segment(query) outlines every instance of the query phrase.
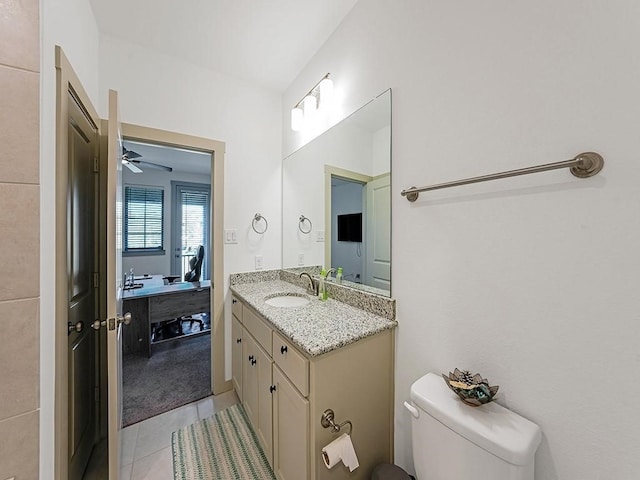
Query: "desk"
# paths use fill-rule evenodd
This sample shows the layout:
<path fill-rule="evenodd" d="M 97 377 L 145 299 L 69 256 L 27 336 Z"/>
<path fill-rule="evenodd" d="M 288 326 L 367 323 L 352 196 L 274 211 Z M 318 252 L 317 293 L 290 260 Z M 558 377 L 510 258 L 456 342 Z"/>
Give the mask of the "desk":
<path fill-rule="evenodd" d="M 184 282 L 165 285 L 154 280 L 144 281 L 144 287 L 123 291 L 123 311 L 132 313 L 133 320 L 129 326 L 123 330 L 123 353 L 143 353 L 151 357 L 151 323 L 169 320 L 186 315 L 191 315 L 210 311 L 210 281 L 194 282 Z"/>

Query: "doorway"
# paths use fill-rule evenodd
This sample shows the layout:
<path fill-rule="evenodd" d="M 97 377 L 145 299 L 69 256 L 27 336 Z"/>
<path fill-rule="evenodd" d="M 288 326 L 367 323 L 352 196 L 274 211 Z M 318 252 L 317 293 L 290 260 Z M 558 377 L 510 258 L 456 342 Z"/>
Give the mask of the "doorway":
<path fill-rule="evenodd" d="M 123 330 L 123 428 L 211 395 L 211 323 L 210 319 L 211 215 L 211 154 L 186 148 L 164 145 L 140 139 L 132 140 L 125 136 L 122 141 L 126 159 L 122 176 L 124 193 L 122 270 L 126 276 L 123 311 L 129 311 L 138 319 L 138 326 Z M 195 308 L 194 289 L 207 289 L 201 293 L 203 306 Z"/>
<path fill-rule="evenodd" d="M 365 203 L 363 199 L 366 184 L 356 180 L 332 176 L 331 181 L 331 236 L 329 240 L 331 244 L 330 266 L 343 268 L 343 279 L 356 283 L 361 283 L 364 276 L 366 257 L 363 253 L 362 222 L 363 214 L 366 219 Z"/>
<path fill-rule="evenodd" d="M 130 142 L 148 143 L 184 151 L 198 152 L 209 156 L 210 172 L 208 179 L 211 186 L 210 203 L 211 221 L 207 232 L 211 240 L 209 249 L 205 253 L 205 258 L 209 258 L 210 262 L 211 301 L 210 310 L 211 334 L 211 357 L 212 361 L 211 378 L 211 384 L 214 395 L 232 389 L 231 380 L 225 380 L 224 328 L 223 269 L 223 240 L 224 160 L 224 143 L 198 137 L 141 126 L 123 123 L 122 128 L 123 137 Z"/>
<path fill-rule="evenodd" d="M 94 333 L 90 326 L 101 321 L 106 324 L 107 285 L 106 266 L 107 247 L 103 229 L 105 224 L 108 189 L 106 175 L 102 175 L 103 159 L 102 152 L 106 150 L 106 122 L 101 120 L 61 48 L 56 46 L 55 59 L 57 86 L 56 117 L 56 148 L 55 283 L 55 341 L 54 474 L 55 478 L 70 478 L 70 454 L 74 440 L 70 418 L 70 406 L 90 412 L 94 444 L 107 436 L 108 412 L 107 386 L 116 380 L 108 376 L 106 360 L 106 330 L 102 328 Z M 131 125 L 123 125 L 123 132 L 128 138 L 150 140 L 164 145 L 188 148 L 209 154 L 212 173 L 211 223 L 209 233 L 212 240 L 208 253 L 211 263 L 212 290 L 210 303 L 212 340 L 211 345 L 211 385 L 215 395 L 232 389 L 231 381 L 226 381 L 224 364 L 223 265 L 222 243 L 223 221 L 223 177 L 224 143 L 202 138 Z M 71 91 L 76 95 L 81 113 L 95 125 L 101 140 L 91 163 L 92 171 L 98 171 L 99 188 L 93 191 L 99 222 L 99 232 L 93 242 L 80 238 L 82 247 L 67 248 L 73 233 L 69 227 L 69 186 L 71 181 L 69 173 L 69 152 L 74 148 L 71 141 L 71 131 L 75 128 L 70 121 L 68 96 Z M 76 330 L 76 323 L 70 323 L 69 287 L 73 273 L 69 268 L 72 256 L 80 248 L 94 247 L 99 253 L 97 264 L 89 277 L 92 285 L 98 285 L 95 293 L 99 310 L 85 320 L 83 329 L 92 334 L 97 350 L 93 358 L 95 368 L 88 364 L 92 377 L 91 389 L 82 389 L 83 394 L 72 399 L 71 372 L 68 352 L 70 327 Z M 117 478 L 118 472 L 112 471 L 109 478 Z"/>
<path fill-rule="evenodd" d="M 390 231 L 391 225 L 390 211 L 391 185 L 389 172 L 374 177 L 325 164 L 325 239 L 325 261 L 335 267 L 343 267 L 343 279 L 356 283 L 380 289 L 381 294 L 390 291 L 391 259 Z M 338 215 L 358 213 L 362 214 L 361 229 L 361 237 L 358 242 L 353 239 L 338 240 Z"/>

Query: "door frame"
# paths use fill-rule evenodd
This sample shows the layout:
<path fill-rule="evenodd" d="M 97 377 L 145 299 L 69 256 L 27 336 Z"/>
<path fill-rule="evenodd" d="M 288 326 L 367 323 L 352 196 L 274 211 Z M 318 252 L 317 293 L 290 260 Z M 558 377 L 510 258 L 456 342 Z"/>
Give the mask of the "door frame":
<path fill-rule="evenodd" d="M 69 380 L 68 375 L 67 332 L 58 326 L 66 323 L 68 318 L 67 305 L 68 285 L 67 262 L 67 207 L 69 132 L 67 97 L 68 91 L 71 87 L 84 108 L 86 114 L 96 126 L 100 137 L 101 121 L 86 92 L 61 47 L 55 46 L 56 87 L 56 132 L 55 175 L 55 276 L 54 297 L 55 301 L 54 318 L 55 359 L 54 410 L 54 479 L 68 479 L 68 453 L 69 449 L 68 418 L 69 400 L 68 396 Z M 100 315 L 104 306 L 100 301 L 102 295 L 98 294 Z M 84 328 L 90 328 L 89 324 Z"/>
<path fill-rule="evenodd" d="M 225 380 L 225 344 L 224 297 L 223 293 L 224 285 L 223 228 L 224 214 L 224 166 L 225 142 L 200 137 L 131 124 L 122 123 L 122 136 L 130 140 L 154 143 L 172 147 L 201 151 L 211 155 L 211 183 L 210 208 L 211 216 L 209 236 L 210 240 L 210 251 L 206 253 L 212 261 L 211 276 L 212 293 L 211 298 L 211 356 L 212 360 L 211 379 L 212 391 L 214 395 L 228 391 L 232 389 L 232 380 Z"/>

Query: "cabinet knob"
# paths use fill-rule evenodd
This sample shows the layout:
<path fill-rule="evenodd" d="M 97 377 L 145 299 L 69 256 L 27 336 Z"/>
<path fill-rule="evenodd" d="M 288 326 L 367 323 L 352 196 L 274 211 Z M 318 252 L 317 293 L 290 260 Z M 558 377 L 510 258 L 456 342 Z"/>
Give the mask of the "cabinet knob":
<path fill-rule="evenodd" d="M 251 354 L 248 358 L 249 362 L 252 362 L 254 358 L 253 354 L 252 356 Z"/>
<path fill-rule="evenodd" d="M 241 338 L 237 338 L 236 341 L 237 343 L 241 343 L 242 339 Z"/>
<path fill-rule="evenodd" d="M 252 359 L 251 361 L 251 365 L 255 365 L 257 362 L 257 360 L 256 359 Z"/>
<path fill-rule="evenodd" d="M 236 304 L 237 302 L 237 300 L 236 299 L 232 299 L 232 304 Z"/>
<path fill-rule="evenodd" d="M 272 385 L 269 387 L 270 393 L 272 393 L 276 390 L 276 386 L 274 385 Z"/>
<path fill-rule="evenodd" d="M 282 345 L 280 350 L 283 355 L 288 351 L 288 347 L 284 345 Z"/>

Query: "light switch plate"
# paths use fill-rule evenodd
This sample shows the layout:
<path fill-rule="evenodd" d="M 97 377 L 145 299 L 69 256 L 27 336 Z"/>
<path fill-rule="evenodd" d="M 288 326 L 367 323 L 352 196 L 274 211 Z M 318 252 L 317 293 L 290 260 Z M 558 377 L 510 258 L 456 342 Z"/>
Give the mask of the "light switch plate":
<path fill-rule="evenodd" d="M 319 242 L 324 242 L 325 238 L 325 232 L 323 231 L 317 231 L 316 234 L 316 241 Z"/>
<path fill-rule="evenodd" d="M 262 255 L 256 255 L 255 258 L 255 269 L 257 270 L 261 270 L 263 267 L 263 259 Z"/>
<path fill-rule="evenodd" d="M 236 244 L 238 243 L 237 236 L 237 230 L 235 229 L 225 229 L 224 234 L 224 243 L 227 244 Z"/>

